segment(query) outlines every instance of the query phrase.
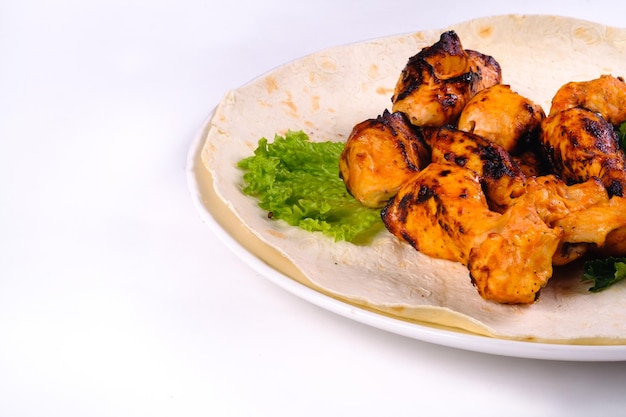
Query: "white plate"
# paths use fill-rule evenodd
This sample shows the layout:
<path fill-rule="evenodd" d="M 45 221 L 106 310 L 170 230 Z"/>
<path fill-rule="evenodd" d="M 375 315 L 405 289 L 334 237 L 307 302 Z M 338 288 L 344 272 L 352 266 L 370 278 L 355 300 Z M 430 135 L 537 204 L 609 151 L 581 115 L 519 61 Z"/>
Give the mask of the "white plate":
<path fill-rule="evenodd" d="M 242 260 L 272 282 L 303 299 L 323 308 L 353 320 L 384 330 L 418 340 L 445 346 L 483 353 L 513 357 L 553 360 L 574 361 L 626 361 L 626 345 L 574 345 L 516 341 L 499 339 L 464 333 L 454 329 L 437 327 L 403 320 L 374 312 L 336 299 L 309 288 L 267 264 L 248 240 L 244 244 L 229 231 L 228 225 L 219 219 L 216 209 L 223 203 L 214 195 L 207 173 L 200 160 L 200 154 L 204 143 L 212 113 L 205 122 L 204 126 L 194 139 L 189 150 L 187 165 L 187 177 L 191 197 L 202 219 L 222 242 Z"/>
<path fill-rule="evenodd" d="M 439 38 L 441 29 L 397 36 L 327 49 L 288 63 L 227 94 L 194 142 L 189 155 L 190 188 L 202 215 L 218 236 L 244 260 L 275 283 L 309 301 L 350 318 L 400 334 L 443 345 L 502 355 L 565 360 L 626 360 L 626 344 L 615 345 L 624 341 L 626 305 L 620 302 L 626 294 L 626 286 L 620 286 L 591 298 L 575 273 L 564 273 L 542 292 L 542 301 L 531 308 L 474 302 L 476 294 L 461 265 L 428 258 L 382 234 L 381 241 L 365 248 L 352 260 L 348 256 L 355 248 L 334 245 L 330 240 L 315 241 L 314 248 L 309 247 L 311 235 L 296 229 L 270 223 L 239 190 L 240 173 L 235 167 L 236 162 L 250 153 L 259 137 L 306 127 L 307 133 L 328 140 L 344 140 L 354 123 L 379 114 L 389 103 L 389 94 L 407 57 Z M 510 79 L 518 91 L 548 110 L 553 92 L 567 81 L 595 76 L 599 73 L 622 73 L 626 52 L 623 41 L 626 29 L 609 28 L 590 22 L 553 16 L 505 15 L 474 20 L 453 26 L 468 48 L 481 50 L 497 58 L 503 69 L 503 81 Z M 206 134 L 210 143 L 205 156 L 212 169 L 208 173 L 199 160 Z M 336 256 L 335 249 L 341 256 L 328 263 L 315 261 L 316 257 Z M 356 260 L 365 253 L 372 253 L 372 264 Z M 556 61 L 568 71 L 554 71 Z M 401 267 L 394 271 L 392 258 L 400 262 Z M 429 324 L 425 321 L 451 326 L 446 328 Z M 517 45 L 516 53 L 511 54 L 510 45 Z M 229 209 L 217 193 L 228 202 Z M 576 339 L 578 344 L 565 344 Z M 216 179 L 215 190 L 211 175 Z"/>

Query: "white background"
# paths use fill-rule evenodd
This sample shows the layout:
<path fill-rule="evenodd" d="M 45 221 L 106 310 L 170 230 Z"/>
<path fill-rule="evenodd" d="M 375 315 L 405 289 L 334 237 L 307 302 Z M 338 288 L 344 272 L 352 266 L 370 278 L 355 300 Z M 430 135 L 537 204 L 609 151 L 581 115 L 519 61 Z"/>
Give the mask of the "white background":
<path fill-rule="evenodd" d="M 226 92 L 283 63 L 330 46 L 423 29 L 440 28 L 475 17 L 509 13 L 546 13 L 581 17 L 616 26 L 626 25 L 626 3 L 591 1 L 309 1 L 247 1 L 229 2 L 121 0 L 0 0 L 0 416 L 405 416 L 409 415 L 548 416 L 626 415 L 626 363 L 586 363 L 507 358 L 437 346 L 375 329 L 319 308 L 272 284 L 233 255 L 201 221 L 187 191 L 185 160 L 192 140 L 207 115 Z"/>

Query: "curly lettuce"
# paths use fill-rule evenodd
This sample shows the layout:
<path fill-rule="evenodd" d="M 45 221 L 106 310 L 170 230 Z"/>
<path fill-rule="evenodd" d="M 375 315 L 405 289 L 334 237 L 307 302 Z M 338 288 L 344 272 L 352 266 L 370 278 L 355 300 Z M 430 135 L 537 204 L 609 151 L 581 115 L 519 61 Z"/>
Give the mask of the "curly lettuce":
<path fill-rule="evenodd" d="M 344 144 L 339 142 L 311 142 L 303 131 L 290 131 L 283 137 L 276 134 L 272 143 L 265 138 L 261 138 L 253 155 L 239 161 L 238 167 L 243 170 L 243 192 L 257 199 L 260 207 L 268 212 L 268 218 L 282 220 L 293 226 L 297 226 L 307 231 L 324 233 L 337 241 L 342 240 L 356 243 L 365 241 L 382 228 L 383 224 L 378 210 L 363 206 L 347 192 L 345 185 L 339 175 L 339 160 Z"/>

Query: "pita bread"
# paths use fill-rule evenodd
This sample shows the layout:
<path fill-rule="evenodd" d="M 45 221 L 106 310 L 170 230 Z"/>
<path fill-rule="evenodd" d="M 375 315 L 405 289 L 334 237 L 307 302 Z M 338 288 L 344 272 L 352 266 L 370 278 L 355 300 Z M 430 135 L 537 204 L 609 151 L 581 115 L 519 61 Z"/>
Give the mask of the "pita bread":
<path fill-rule="evenodd" d="M 208 126 L 201 158 L 206 170 L 208 185 L 225 205 L 219 217 L 235 233 L 241 233 L 240 223 L 255 241 L 250 250 L 293 278 L 319 291 L 344 301 L 396 317 L 451 327 L 491 337 L 561 343 L 590 343 L 603 344 L 626 343 L 626 282 L 601 293 L 588 293 L 589 284 L 580 284 L 580 274 L 574 267 L 561 269 L 551 280 L 536 304 L 525 306 L 510 306 L 484 301 L 472 285 L 466 268 L 457 263 L 427 257 L 385 231 L 379 233 L 370 245 L 359 246 L 346 242 L 336 242 L 318 233 L 310 233 L 267 218 L 255 200 L 241 193 L 242 173 L 235 164 L 253 153 L 259 139 L 292 130 L 304 130 L 313 141 L 345 141 L 355 123 L 377 116 L 391 106 L 390 98 L 399 74 L 410 56 L 438 40 L 442 31 L 452 29 L 458 33 L 464 48 L 476 50 L 494 57 L 502 66 L 503 82 L 549 111 L 552 95 L 566 82 L 588 80 L 603 74 L 626 75 L 626 29 L 617 29 L 586 21 L 554 16 L 506 15 L 474 20 L 438 30 L 424 31 L 327 49 L 284 65 L 225 95 Z"/>

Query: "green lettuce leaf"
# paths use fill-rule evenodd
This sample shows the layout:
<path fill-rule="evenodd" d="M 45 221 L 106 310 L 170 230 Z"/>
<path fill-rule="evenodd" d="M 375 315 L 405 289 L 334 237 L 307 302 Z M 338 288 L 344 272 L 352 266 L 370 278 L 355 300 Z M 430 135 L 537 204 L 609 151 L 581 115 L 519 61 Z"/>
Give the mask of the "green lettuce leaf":
<path fill-rule="evenodd" d="M 330 236 L 337 240 L 344 240 L 357 243 L 365 241 L 378 231 L 384 227 L 380 215 L 380 211 L 363 206 L 347 192 L 345 185 L 339 176 L 338 160 L 345 144 L 338 142 L 310 142 L 308 137 L 303 131 L 289 131 L 284 137 L 276 135 L 271 143 L 265 138 L 261 138 L 253 155 L 240 161 L 237 166 L 243 170 L 243 192 L 259 200 L 259 206 L 268 212 L 270 218 L 283 220 L 289 224 L 310 231 L 318 231 Z"/>

